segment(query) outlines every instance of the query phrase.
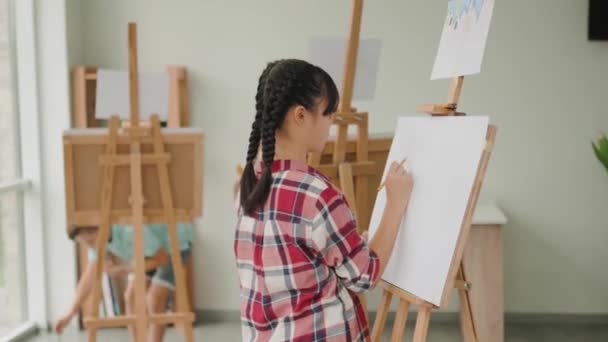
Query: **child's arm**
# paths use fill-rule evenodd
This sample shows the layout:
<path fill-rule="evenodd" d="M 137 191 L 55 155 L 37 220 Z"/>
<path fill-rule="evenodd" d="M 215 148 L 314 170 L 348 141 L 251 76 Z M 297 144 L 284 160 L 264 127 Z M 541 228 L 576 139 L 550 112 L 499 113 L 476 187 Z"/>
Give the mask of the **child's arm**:
<path fill-rule="evenodd" d="M 145 263 L 145 270 L 146 272 L 157 268 L 169 262 L 169 256 L 167 252 L 164 248 L 158 248 L 157 252 L 151 257 L 146 258 Z M 134 269 L 134 265 L 133 263 L 133 267 Z"/>
<path fill-rule="evenodd" d="M 319 254 L 326 265 L 332 268 L 345 287 L 354 292 L 363 292 L 374 286 L 385 268 L 392 251 L 401 220 L 408 203 L 413 181 L 403 168 L 393 163 L 386 177 L 387 201 L 386 208 L 378 229 L 371 242 L 367 244 L 357 232 L 355 219 L 351 210 L 348 206 L 343 195 L 331 188 L 324 190 L 319 196 L 319 201 L 316 205 L 320 210 L 317 216 L 312 222 L 311 245 Z"/>
<path fill-rule="evenodd" d="M 369 247 L 377 254 L 380 261 L 380 268 L 379 275 L 382 275 L 392 252 L 401 221 L 408 205 L 413 185 L 412 177 L 406 171 L 403 167 L 395 162 L 391 164 L 385 180 L 387 201 L 379 226 L 373 238 L 369 243 Z"/>
<path fill-rule="evenodd" d="M 149 271 L 154 269 L 169 262 L 169 256 L 167 252 L 160 241 L 161 237 L 154 234 L 149 226 L 145 226 L 144 229 L 144 254 L 146 258 L 145 263 L 145 270 Z M 166 232 L 168 228 L 166 227 L 164 231 Z M 135 264 L 132 263 L 133 269 Z"/>
<path fill-rule="evenodd" d="M 155 269 L 169 262 L 169 256 L 164 248 L 159 248 L 153 256 L 145 258 L 144 269 L 145 267 L 145 272 Z M 135 271 L 135 260 L 128 264 L 115 264 L 109 261 L 106 265 L 105 271 L 110 274 L 114 276 L 125 276 L 130 273 Z"/>
<path fill-rule="evenodd" d="M 355 218 L 343 195 L 333 187 L 329 187 L 320 193 L 318 201 L 313 205 L 320 210 L 310 224 L 311 233 L 305 233 L 309 237 L 308 244 L 326 266 L 330 267 L 343 285 L 349 290 L 357 293 L 369 290 L 379 276 L 380 264 L 379 258 L 369 247 L 357 230 Z"/>
<path fill-rule="evenodd" d="M 73 302 L 69 310 L 61 319 L 57 321 L 55 325 L 55 329 L 58 334 L 62 334 L 62 333 L 65 328 L 69 323 L 73 317 L 77 314 L 83 302 L 87 297 L 91 291 L 94 282 L 95 274 L 96 262 L 90 261 L 87 265 L 79 281 L 73 301 Z"/>

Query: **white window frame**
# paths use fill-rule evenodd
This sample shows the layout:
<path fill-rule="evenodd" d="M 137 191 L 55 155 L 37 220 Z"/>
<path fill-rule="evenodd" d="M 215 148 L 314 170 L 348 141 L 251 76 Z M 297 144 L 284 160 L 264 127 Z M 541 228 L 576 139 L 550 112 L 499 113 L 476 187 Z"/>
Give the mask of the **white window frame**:
<path fill-rule="evenodd" d="M 44 217 L 42 185 L 40 112 L 39 108 L 38 79 L 36 41 L 36 21 L 35 0 L 11 0 L 13 24 L 13 64 L 16 72 L 14 77 L 16 93 L 19 131 L 19 142 L 21 169 L 21 183 L 25 182 L 28 186 L 23 193 L 23 221 L 24 233 L 26 293 L 27 323 L 21 327 L 22 332 L 31 331 L 27 326 L 46 329 L 48 305 L 46 291 L 47 285 L 44 236 Z"/>

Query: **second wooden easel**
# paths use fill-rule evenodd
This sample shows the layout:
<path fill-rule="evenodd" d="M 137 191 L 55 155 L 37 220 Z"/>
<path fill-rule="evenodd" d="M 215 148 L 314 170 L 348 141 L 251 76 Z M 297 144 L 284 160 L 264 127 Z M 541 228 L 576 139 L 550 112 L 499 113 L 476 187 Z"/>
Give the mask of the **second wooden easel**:
<path fill-rule="evenodd" d="M 463 221 L 457 246 L 448 275 L 448 282 L 445 288 L 457 288 L 459 293 L 461 325 L 464 341 L 469 342 L 479 342 L 469 296 L 472 286 L 466 279 L 466 273 L 462 261 L 465 245 L 472 221 L 473 216 L 496 135 L 496 127 L 489 124 L 486 136 L 486 145 L 481 157 L 473 187 L 469 199 Z M 393 295 L 399 298 L 399 305 L 393 328 L 391 341 L 402 341 L 404 335 L 407 318 L 411 304 L 417 305 L 419 309 L 415 328 L 413 342 L 426 342 L 430 320 L 431 310 L 437 307 L 395 286 L 384 281 L 380 281 L 380 285 L 383 289 L 382 299 L 378 310 L 372 333 L 372 341 L 380 341 L 384 328 Z M 418 110 L 434 116 L 444 116 L 465 115 L 465 113 L 457 112 L 458 103 L 462 89 L 464 77 L 460 76 L 451 80 L 447 104 L 431 105 L 422 105 Z"/>
<path fill-rule="evenodd" d="M 119 133 L 119 119 L 115 116 L 111 117 L 104 159 L 104 178 L 101 196 L 101 207 L 102 217 L 96 245 L 97 254 L 95 283 L 93 291 L 93 303 L 99 307 L 101 288 L 101 279 L 112 218 L 112 202 L 115 168 L 122 165 L 130 168 L 131 195 L 129 201 L 131 205 L 131 215 L 127 219 L 133 228 L 133 258 L 135 265 L 135 311 L 133 315 L 110 318 L 98 318 L 96 311 L 93 317 L 86 318 L 83 323 L 88 330 L 88 341 L 96 341 L 97 331 L 99 327 L 112 327 L 133 326 L 136 331 L 136 341 L 141 342 L 147 341 L 147 329 L 149 324 L 162 324 L 173 323 L 182 329 L 188 342 L 193 341 L 192 323 L 195 317 L 189 309 L 183 266 L 177 240 L 176 217 L 168 171 L 168 164 L 172 155 L 165 152 L 160 129 L 160 123 L 157 116 L 153 116 L 150 125 L 146 127 L 140 126 L 139 113 L 137 50 L 137 40 L 136 25 L 130 22 L 128 35 L 129 41 L 129 65 L 130 121 L 129 127 L 125 128 L 129 141 L 130 153 L 119 155 L 117 149 L 117 140 Z M 146 292 L 144 246 L 144 224 L 145 218 L 142 176 L 142 168 L 144 164 L 156 165 L 162 198 L 164 222 L 167 222 L 171 251 L 170 256 L 176 280 L 175 296 L 176 300 L 176 309 L 174 313 L 152 314 L 147 311 L 145 297 Z M 153 153 L 142 152 L 142 139 L 152 136 L 153 142 Z"/>
<path fill-rule="evenodd" d="M 334 115 L 333 123 L 337 128 L 337 134 L 335 138 L 331 164 L 321 164 L 321 153 L 311 153 L 308 163 L 316 168 L 339 185 L 356 216 L 360 233 L 367 230 L 369 223 L 370 213 L 363 212 L 368 210 L 366 205 L 360 205 L 366 203 L 370 200 L 369 193 L 369 178 L 377 172 L 377 166 L 375 162 L 369 160 L 369 152 L 368 113 L 358 111 L 352 107 L 352 101 L 356 71 L 363 5 L 363 0 L 353 0 L 353 5 L 349 37 L 347 41 L 343 77 L 341 87 L 341 98 L 338 110 Z M 348 138 L 348 129 L 352 124 L 357 128 L 356 149 L 356 162 L 346 162 L 346 146 Z"/>

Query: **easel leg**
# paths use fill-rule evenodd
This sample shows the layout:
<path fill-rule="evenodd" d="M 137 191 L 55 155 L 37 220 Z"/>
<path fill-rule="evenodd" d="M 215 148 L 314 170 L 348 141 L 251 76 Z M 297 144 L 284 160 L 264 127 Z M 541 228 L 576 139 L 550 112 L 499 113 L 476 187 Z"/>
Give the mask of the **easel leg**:
<path fill-rule="evenodd" d="M 147 327 L 146 292 L 146 287 L 144 251 L 143 197 L 142 182 L 142 160 L 139 142 L 133 142 L 131 145 L 131 160 L 130 165 L 131 187 L 131 195 L 133 219 L 132 225 L 133 233 L 133 247 L 134 251 L 133 256 L 135 264 L 135 322 L 137 342 L 143 342 L 147 341 Z"/>
<path fill-rule="evenodd" d="M 399 342 L 403 341 L 403 337 L 405 333 L 405 329 L 410 303 L 402 299 L 401 298 L 399 305 L 394 324 L 393 329 L 391 340 L 393 342 Z"/>
<path fill-rule="evenodd" d="M 367 209 L 369 201 L 369 176 L 365 175 L 358 175 L 356 179 L 356 188 L 355 186 L 357 203 L 357 219 L 359 232 L 367 231 L 369 227 L 369 223 L 370 215 Z M 368 129 L 368 116 L 366 112 L 359 115 L 360 120 L 357 126 L 357 150 L 356 154 L 357 158 L 357 162 L 367 162 L 369 159 L 369 150 L 368 146 L 369 142 Z"/>
<path fill-rule="evenodd" d="M 474 322 L 471 303 L 469 290 L 460 288 L 458 291 L 459 292 L 460 308 L 461 327 L 463 338 L 465 342 L 476 342 L 478 341 Z M 457 279 L 462 281 L 466 283 L 466 279 L 464 271 L 464 266 L 461 261 Z"/>
<path fill-rule="evenodd" d="M 429 306 L 423 305 L 419 307 L 419 309 L 415 327 L 413 341 L 416 342 L 425 342 L 427 338 L 430 319 L 431 309 Z"/>
<path fill-rule="evenodd" d="M 88 342 L 96 342 L 97 328 L 93 327 L 90 327 L 88 330 Z"/>
<path fill-rule="evenodd" d="M 381 339 L 386 322 L 387 315 L 390 308 L 390 304 L 392 299 L 392 294 L 388 291 L 384 290 L 382 296 L 381 302 L 379 306 L 373 328 L 371 340 L 375 342 L 379 342 Z"/>
<path fill-rule="evenodd" d="M 340 187 L 345 197 L 348 202 L 350 208 L 356 216 L 356 204 L 354 186 L 354 182 L 352 169 L 352 165 L 349 163 L 341 163 L 338 169 L 339 175 Z"/>
<path fill-rule="evenodd" d="M 109 236 L 110 227 L 108 223 L 109 219 L 104 219 L 104 221 L 98 229 L 98 235 L 96 245 L 97 255 L 95 277 L 93 288 L 93 305 L 95 309 L 92 313 L 93 318 L 98 318 L 98 312 L 101 301 L 101 281 L 103 273 L 103 264 L 105 260 L 106 252 L 106 246 Z M 89 327 L 89 341 L 92 342 L 96 341 L 97 328 L 93 327 Z"/>
<path fill-rule="evenodd" d="M 180 251 L 180 248 L 177 236 L 177 224 L 172 199 L 167 164 L 158 163 L 157 168 L 159 177 L 160 187 L 165 215 L 168 225 L 168 232 L 171 251 L 171 261 L 175 278 L 175 286 L 176 312 L 185 314 L 190 311 L 187 295 L 188 295 L 185 280 L 185 273 Z M 164 153 L 164 148 L 160 134 L 160 123 L 157 116 L 153 116 L 151 121 L 152 125 L 155 153 Z M 192 322 L 186 323 L 184 318 L 183 324 L 186 340 L 192 335 Z"/>
<path fill-rule="evenodd" d="M 104 176 L 101 201 L 101 212 L 102 221 L 98 229 L 98 234 L 96 244 L 97 258 L 96 263 L 95 278 L 93 286 L 93 304 L 95 309 L 92 314 L 94 318 L 98 318 L 98 310 L 101 300 L 101 282 L 103 271 L 103 264 L 105 260 L 107 242 L 109 238 L 110 228 L 110 216 L 111 204 L 115 166 L 112 164 L 104 165 Z M 110 157 L 116 154 L 116 140 L 118 132 L 118 127 L 119 123 L 117 117 L 112 117 L 109 124 L 109 134 L 108 143 L 106 149 L 106 155 Z M 89 341 L 96 341 L 97 327 L 89 327 Z"/>
<path fill-rule="evenodd" d="M 186 342 L 192 342 L 194 341 L 193 334 L 193 330 L 192 323 L 190 322 L 184 322 L 183 327 L 183 328 L 185 339 Z"/>

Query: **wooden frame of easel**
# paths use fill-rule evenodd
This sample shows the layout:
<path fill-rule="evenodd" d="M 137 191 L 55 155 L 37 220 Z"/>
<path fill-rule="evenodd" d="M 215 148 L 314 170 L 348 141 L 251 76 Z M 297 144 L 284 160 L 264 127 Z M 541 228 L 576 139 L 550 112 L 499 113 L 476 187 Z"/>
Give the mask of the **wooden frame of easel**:
<path fill-rule="evenodd" d="M 84 128 L 101 127 L 104 120 L 96 119 L 95 114 L 95 110 L 97 79 L 97 72 L 100 68 L 96 66 L 90 66 L 78 65 L 72 68 L 72 123 L 74 128 Z M 166 126 L 172 128 L 176 128 L 189 126 L 191 120 L 188 76 L 188 72 L 186 66 L 176 65 L 167 65 L 166 68 L 169 84 L 168 111 Z M 81 268 L 86 266 L 86 247 L 77 246 L 78 263 Z M 90 299 L 86 299 L 81 310 L 81 318 L 93 310 Z M 188 275 L 188 286 L 191 305 L 193 305 L 193 281 L 191 272 L 186 272 Z M 141 125 L 149 124 L 149 122 L 140 122 Z M 127 125 L 128 121 L 123 121 L 123 125 Z M 191 263 L 191 259 L 187 262 Z"/>
<path fill-rule="evenodd" d="M 97 78 L 98 67 L 78 65 L 73 68 L 72 75 L 73 101 L 73 114 L 72 116 L 73 126 L 79 128 L 98 127 L 100 124 L 99 120 L 95 118 L 95 109 Z M 189 126 L 191 121 L 190 104 L 188 89 L 188 78 L 186 67 L 177 65 L 167 65 L 166 70 L 169 80 L 169 91 L 167 127 L 177 128 Z"/>
<path fill-rule="evenodd" d="M 442 302 L 446 302 L 453 288 L 459 289 L 461 326 L 465 342 L 479 342 L 473 317 L 469 293 L 472 286 L 466 279 L 466 274 L 462 260 L 466 242 L 477 202 L 495 139 L 496 133 L 496 127 L 489 124 L 486 135 L 486 146 L 482 153 L 464 217 L 455 251 L 444 288 Z M 380 341 L 384 328 L 392 297 L 397 296 L 400 301 L 393 328 L 391 341 L 402 341 L 405 333 L 405 326 L 411 303 L 419 306 L 414 333 L 413 342 L 426 342 L 430 320 L 431 310 L 437 307 L 393 285 L 382 280 L 378 283 L 384 290 L 372 332 L 372 341 Z M 447 104 L 426 105 L 420 106 L 418 110 L 434 116 L 462 116 L 466 113 L 457 112 L 457 107 L 462 89 L 464 77 L 460 76 L 451 80 Z"/>
<path fill-rule="evenodd" d="M 96 279 L 93 290 L 93 302 L 98 306 L 100 302 L 101 292 L 101 280 L 111 222 L 113 224 L 112 201 L 115 170 L 117 166 L 126 165 L 130 168 L 131 194 L 129 200 L 131 207 L 131 212 L 128 218 L 134 232 L 133 245 L 133 257 L 135 264 L 135 315 L 110 318 L 99 318 L 96 313 L 83 321 L 88 331 L 88 341 L 96 341 L 97 331 L 99 327 L 118 327 L 132 325 L 136 330 L 136 341 L 147 342 L 147 328 L 149 323 L 160 324 L 173 323 L 184 331 L 186 341 L 193 341 L 192 323 L 195 317 L 189 308 L 183 266 L 178 245 L 176 227 L 176 215 L 169 177 L 168 164 L 172 156 L 165 151 L 160 129 L 160 123 L 157 116 L 153 116 L 148 127 L 141 126 L 139 119 L 139 100 L 137 56 L 137 38 L 136 25 L 130 22 L 128 34 L 129 45 L 130 123 L 128 128 L 124 128 L 128 135 L 130 149 L 127 155 L 118 155 L 117 144 L 119 132 L 119 119 L 114 115 L 110 120 L 104 162 L 104 176 L 101 197 L 101 221 L 96 246 L 98 253 L 96 264 Z M 144 207 L 144 201 L 142 178 L 142 168 L 144 164 L 156 165 L 162 200 L 164 222 L 167 222 L 171 251 L 170 256 L 175 276 L 176 284 L 175 288 L 176 308 L 174 313 L 152 314 L 147 312 L 145 298 L 146 291 L 143 224 L 147 213 Z M 153 140 L 153 153 L 142 152 L 142 140 L 151 136 Z"/>
<path fill-rule="evenodd" d="M 352 101 L 356 71 L 363 5 L 363 0 L 353 0 L 353 5 L 349 36 L 346 47 L 343 77 L 341 87 L 341 100 L 337 111 L 334 115 L 333 124 L 337 126 L 337 134 L 335 138 L 331 164 L 321 164 L 321 153 L 312 153 L 309 157 L 309 164 L 315 167 L 321 172 L 338 183 L 356 216 L 360 233 L 367 230 L 371 213 L 367 213 L 367 205 L 356 205 L 369 202 L 369 178 L 377 172 L 377 166 L 375 162 L 369 160 L 369 153 L 368 112 L 358 112 L 356 108 L 352 108 Z M 346 162 L 346 148 L 348 137 L 348 127 L 353 124 L 357 127 L 356 150 L 356 162 Z"/>

